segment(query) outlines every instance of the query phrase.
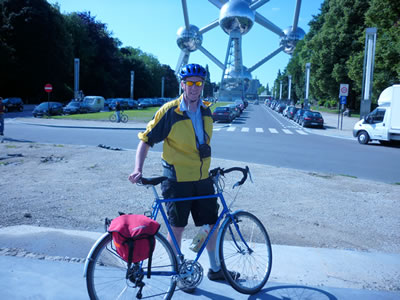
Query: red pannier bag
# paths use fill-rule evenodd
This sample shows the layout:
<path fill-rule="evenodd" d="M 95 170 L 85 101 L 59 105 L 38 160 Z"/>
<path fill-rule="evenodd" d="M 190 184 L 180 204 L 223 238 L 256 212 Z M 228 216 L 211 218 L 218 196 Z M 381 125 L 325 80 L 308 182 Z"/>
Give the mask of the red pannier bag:
<path fill-rule="evenodd" d="M 150 276 L 151 262 L 152 254 L 155 248 L 155 236 L 160 228 L 160 224 L 156 221 L 143 215 L 125 214 L 112 220 L 108 230 L 112 235 L 113 241 L 117 252 L 124 261 L 128 262 L 129 268 L 132 262 L 136 263 L 144 260 L 149 259 L 148 266 L 148 277 Z"/>

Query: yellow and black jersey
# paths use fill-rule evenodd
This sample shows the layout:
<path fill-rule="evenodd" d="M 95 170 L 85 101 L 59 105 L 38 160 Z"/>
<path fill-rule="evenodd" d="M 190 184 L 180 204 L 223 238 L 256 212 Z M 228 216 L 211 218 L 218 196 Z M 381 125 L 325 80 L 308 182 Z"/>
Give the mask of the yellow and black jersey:
<path fill-rule="evenodd" d="M 164 140 L 162 158 L 166 162 L 168 166 L 173 168 L 177 182 L 191 181 L 195 181 L 208 178 L 208 173 L 211 161 L 211 157 L 200 159 L 195 133 L 190 117 L 184 112 L 180 110 L 180 104 L 183 99 L 183 95 L 179 98 L 164 104 L 156 113 L 152 120 L 148 123 L 145 131 L 138 134 L 139 139 L 151 146 Z M 212 135 L 213 123 L 210 107 L 211 103 L 203 101 L 204 106 L 200 106 L 202 117 L 206 143 L 210 145 L 210 140 Z"/>

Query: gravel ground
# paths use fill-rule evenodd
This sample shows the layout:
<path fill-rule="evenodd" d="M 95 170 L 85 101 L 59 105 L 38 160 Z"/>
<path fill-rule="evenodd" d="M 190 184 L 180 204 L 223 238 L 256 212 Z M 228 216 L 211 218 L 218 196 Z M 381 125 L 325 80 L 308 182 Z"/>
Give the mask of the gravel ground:
<path fill-rule="evenodd" d="M 23 143 L 4 140 L 0 145 L 0 184 L 1 194 L 0 227 L 23 224 L 59 228 L 95 231 L 102 231 L 105 217 L 113 218 L 117 216 L 119 211 L 134 213 L 141 213 L 150 209 L 152 201 L 152 191 L 140 186 L 131 184 L 127 178 L 133 167 L 135 151 L 118 151 L 96 147 L 82 146 Z M 270 235 L 273 244 L 350 249 L 366 251 L 380 251 L 392 253 L 400 253 L 400 186 L 330 174 L 315 173 L 248 163 L 255 183 L 246 182 L 241 189 L 232 208 L 248 210 L 261 219 Z M 160 153 L 150 151 L 145 164 L 145 176 L 161 175 Z M 226 198 L 229 203 L 234 197 L 238 189 L 232 190 L 232 184 L 240 178 L 232 173 L 226 176 Z M 214 159 L 211 167 L 220 167 L 245 166 L 242 162 Z M 189 226 L 185 237 L 193 236 L 196 230 Z"/>

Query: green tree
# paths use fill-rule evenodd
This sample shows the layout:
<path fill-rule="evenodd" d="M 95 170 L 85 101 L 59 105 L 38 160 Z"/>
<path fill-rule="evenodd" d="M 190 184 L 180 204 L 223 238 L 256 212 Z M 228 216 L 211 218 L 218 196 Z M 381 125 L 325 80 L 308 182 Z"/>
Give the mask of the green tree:
<path fill-rule="evenodd" d="M 13 96 L 17 95 L 23 97 L 26 102 L 35 102 L 41 99 L 48 99 L 43 87 L 47 83 L 51 83 L 53 87 L 52 99 L 56 99 L 71 92 L 67 82 L 69 73 L 72 69 L 71 39 L 67 32 L 62 16 L 56 8 L 50 5 L 44 0 L 1 0 L 0 5 L 1 16 L 0 31 L 1 41 L 0 56 L 1 65 L 0 80 L 2 84 L 1 90 L 4 96 Z"/>

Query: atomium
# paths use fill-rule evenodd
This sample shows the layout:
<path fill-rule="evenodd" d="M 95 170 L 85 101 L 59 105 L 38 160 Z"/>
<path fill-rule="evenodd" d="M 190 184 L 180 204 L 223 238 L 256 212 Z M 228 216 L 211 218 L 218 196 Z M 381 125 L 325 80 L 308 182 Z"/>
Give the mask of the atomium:
<path fill-rule="evenodd" d="M 199 28 L 193 25 L 190 25 L 188 30 L 184 26 L 179 28 L 177 34 L 177 43 L 179 48 L 184 51 L 191 52 L 196 51 L 201 45 L 203 40 L 203 36 L 199 32 Z"/>
<path fill-rule="evenodd" d="M 293 24 L 284 30 L 277 26 L 256 11 L 270 0 L 207 0 L 219 9 L 219 18 L 202 28 L 190 24 L 186 0 L 182 0 L 182 5 L 185 25 L 180 28 L 177 33 L 177 42 L 178 46 L 181 50 L 176 69 L 176 74 L 178 74 L 181 68 L 189 61 L 190 53 L 199 50 L 220 68 L 222 72 L 219 96 L 220 100 L 233 100 L 237 98 L 245 98 L 247 95 L 256 94 L 257 92 L 254 84 L 248 84 L 252 79 L 252 72 L 282 51 L 288 54 L 292 54 L 298 41 L 304 38 L 305 32 L 297 26 L 301 3 L 301 0 L 292 0 L 296 2 Z M 279 47 L 251 67 L 247 68 L 243 65 L 242 55 L 242 36 L 249 32 L 256 23 L 278 35 L 279 39 Z M 203 39 L 203 35 L 207 32 L 219 26 L 229 37 L 228 45 L 224 64 L 202 46 Z M 254 90 L 250 90 L 252 86 Z"/>
<path fill-rule="evenodd" d="M 303 39 L 305 35 L 305 33 L 301 28 L 297 27 L 296 31 L 292 31 L 292 25 L 284 30 L 285 35 L 281 38 L 280 43 L 280 45 L 284 47 L 283 51 L 288 54 L 292 54 L 298 41 Z"/>

